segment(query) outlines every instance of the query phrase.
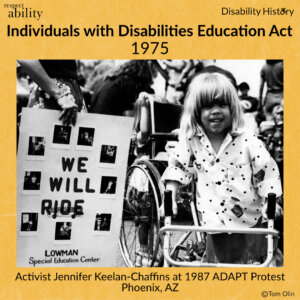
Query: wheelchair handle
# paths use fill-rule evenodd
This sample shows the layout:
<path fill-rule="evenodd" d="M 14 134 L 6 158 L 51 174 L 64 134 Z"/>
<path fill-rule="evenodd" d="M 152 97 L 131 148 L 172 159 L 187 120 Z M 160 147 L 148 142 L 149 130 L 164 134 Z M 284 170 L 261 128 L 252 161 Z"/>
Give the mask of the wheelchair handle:
<path fill-rule="evenodd" d="M 274 193 L 269 193 L 267 199 L 268 199 L 267 210 L 267 216 L 269 220 L 274 220 L 275 218 L 276 202 L 276 194 Z"/>
<path fill-rule="evenodd" d="M 164 195 L 164 204 L 165 216 L 168 217 L 170 216 L 171 217 L 173 216 L 172 201 L 172 191 L 170 190 L 165 190 Z"/>
<path fill-rule="evenodd" d="M 178 134 L 174 133 L 153 133 L 151 134 L 150 135 L 150 139 L 156 141 L 156 140 L 159 141 L 178 141 Z"/>

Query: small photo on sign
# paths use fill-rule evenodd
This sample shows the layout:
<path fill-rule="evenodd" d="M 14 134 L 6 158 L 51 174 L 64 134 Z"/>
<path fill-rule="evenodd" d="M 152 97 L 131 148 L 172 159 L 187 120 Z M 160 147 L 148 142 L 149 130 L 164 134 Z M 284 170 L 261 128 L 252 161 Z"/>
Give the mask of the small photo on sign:
<path fill-rule="evenodd" d="M 94 230 L 95 232 L 99 232 L 103 231 L 105 232 L 110 231 L 111 221 L 111 216 L 113 215 L 106 213 L 101 213 L 103 214 L 97 213 L 95 219 Z"/>
<path fill-rule="evenodd" d="M 117 146 L 109 145 L 102 145 L 101 149 L 100 158 L 100 163 L 102 166 L 106 166 L 110 167 L 114 166 L 114 165 L 116 161 Z"/>
<path fill-rule="evenodd" d="M 116 193 L 116 191 L 117 177 L 107 176 L 102 176 L 101 182 L 100 193 L 101 194 L 112 195 Z"/>
<path fill-rule="evenodd" d="M 35 232 L 37 231 L 38 223 L 38 213 L 29 213 L 25 212 L 27 213 L 22 213 L 21 218 L 21 232 Z"/>
<path fill-rule="evenodd" d="M 41 176 L 41 172 L 37 171 L 26 171 L 25 174 L 24 179 L 24 183 L 23 187 L 24 191 L 34 191 L 32 192 L 38 191 L 40 190 Z"/>
<path fill-rule="evenodd" d="M 91 147 L 93 146 L 95 129 L 94 128 L 80 127 L 78 133 L 78 135 L 77 148 L 81 146 L 83 146 L 82 149 L 86 149 L 86 147 Z"/>
<path fill-rule="evenodd" d="M 69 241 L 71 238 L 72 222 L 58 222 L 56 223 L 55 234 L 55 240 L 60 241 Z"/>
<path fill-rule="evenodd" d="M 45 137 L 31 136 L 29 137 L 28 156 L 32 158 L 32 157 L 43 158 L 43 157 L 45 153 Z"/>
<path fill-rule="evenodd" d="M 53 147 L 54 146 L 58 148 L 69 148 L 71 135 L 71 130 L 72 130 L 71 126 L 54 125 L 53 143 Z"/>

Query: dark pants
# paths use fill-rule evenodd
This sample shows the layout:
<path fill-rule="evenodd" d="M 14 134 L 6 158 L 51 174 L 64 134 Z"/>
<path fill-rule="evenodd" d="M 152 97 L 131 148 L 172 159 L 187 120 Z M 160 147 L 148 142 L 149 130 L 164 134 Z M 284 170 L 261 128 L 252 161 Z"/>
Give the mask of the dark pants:
<path fill-rule="evenodd" d="M 215 263 L 243 263 L 258 262 L 262 262 L 267 253 L 267 240 L 265 235 L 248 234 L 241 234 L 235 233 L 231 234 L 223 233 L 218 234 L 208 234 L 207 237 L 206 253 L 208 262 Z"/>

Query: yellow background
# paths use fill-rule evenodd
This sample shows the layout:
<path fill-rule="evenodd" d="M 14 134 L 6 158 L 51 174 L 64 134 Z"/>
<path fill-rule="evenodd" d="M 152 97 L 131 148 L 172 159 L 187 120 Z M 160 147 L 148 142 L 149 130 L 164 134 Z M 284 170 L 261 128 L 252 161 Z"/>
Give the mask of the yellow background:
<path fill-rule="evenodd" d="M 0 134 L 1 138 L 0 179 L 0 299 L 153 299 L 230 299 L 261 299 L 261 290 L 278 292 L 289 291 L 296 293 L 294 299 L 300 299 L 299 240 L 299 219 L 300 203 L 298 197 L 300 164 L 299 159 L 300 148 L 299 137 L 300 90 L 299 75 L 299 0 L 274 1 L 178 0 L 129 0 L 125 1 L 89 0 L 82 1 L 68 0 L 25 1 L 3 0 L 0 7 L 1 33 L 1 57 L 0 80 L 1 101 Z M 284 158 L 285 175 L 284 179 L 285 205 L 284 209 L 285 221 L 285 256 L 284 268 L 272 269 L 193 269 L 188 271 L 204 272 L 225 271 L 242 271 L 277 274 L 285 273 L 286 280 L 282 282 L 267 282 L 236 281 L 181 282 L 179 286 L 180 292 L 159 294 L 151 293 L 122 293 L 120 283 L 106 282 L 14 282 L 17 272 L 53 273 L 58 272 L 67 274 L 79 272 L 89 273 L 100 272 L 110 273 L 115 269 L 80 268 L 76 269 L 16 268 L 16 59 L 29 59 L 50 58 L 89 59 L 136 59 L 163 58 L 240 59 L 284 59 L 285 81 L 285 141 Z M 162 24 L 177 24 L 181 27 L 194 27 L 194 37 L 172 38 L 156 38 L 151 40 L 169 42 L 169 52 L 167 56 L 159 55 L 131 55 L 132 50 L 131 45 L 134 41 L 144 41 L 144 38 L 100 37 L 87 38 L 83 36 L 69 38 L 29 37 L 10 38 L 6 37 L 6 24 L 18 26 L 29 24 L 35 26 L 52 24 L 57 27 L 68 27 L 70 23 L 79 28 L 108 24 L 116 29 L 119 24 L 132 24 L 139 26 Z M 241 25 L 270 28 L 274 24 L 284 27 L 291 25 L 293 29 L 293 37 L 222 38 L 218 37 L 212 38 L 197 37 L 196 28 L 198 24 L 214 25 L 218 27 L 235 27 Z M 266 7 L 295 9 L 294 16 L 221 16 L 221 7 L 254 7 L 258 9 Z M 4 3 L 23 3 L 27 7 L 44 11 L 40 22 L 33 19 L 9 19 Z M 167 274 L 185 273 L 188 269 L 156 269 L 158 273 Z M 116 273 L 130 274 L 134 269 L 117 268 Z M 147 273 L 155 270 L 145 269 L 140 272 Z"/>

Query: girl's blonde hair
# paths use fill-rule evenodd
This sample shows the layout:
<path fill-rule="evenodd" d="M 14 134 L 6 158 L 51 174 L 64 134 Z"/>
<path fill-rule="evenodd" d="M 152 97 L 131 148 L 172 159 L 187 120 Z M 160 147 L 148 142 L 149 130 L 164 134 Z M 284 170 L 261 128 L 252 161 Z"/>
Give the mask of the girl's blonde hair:
<path fill-rule="evenodd" d="M 189 87 L 185 102 L 184 109 L 180 125 L 180 134 L 187 139 L 192 137 L 201 131 L 201 111 L 203 107 L 209 107 L 216 104 L 221 105 L 228 104 L 230 111 L 232 120 L 230 132 L 233 134 L 237 133 L 238 129 L 242 127 L 244 123 L 242 115 L 242 111 L 236 89 L 228 78 L 220 73 L 202 73 L 194 78 Z"/>

